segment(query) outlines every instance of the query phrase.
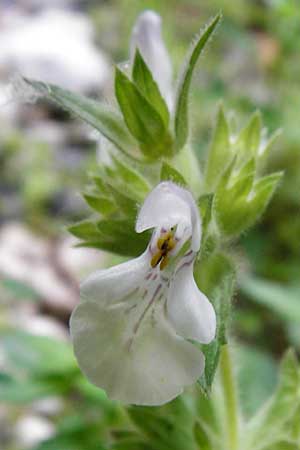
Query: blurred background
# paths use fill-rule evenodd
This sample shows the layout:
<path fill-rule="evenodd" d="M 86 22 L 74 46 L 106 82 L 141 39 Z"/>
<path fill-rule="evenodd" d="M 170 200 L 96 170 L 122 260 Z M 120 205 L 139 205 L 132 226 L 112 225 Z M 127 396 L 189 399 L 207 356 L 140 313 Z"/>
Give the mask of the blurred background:
<path fill-rule="evenodd" d="M 72 90 L 106 100 L 111 98 L 113 79 L 113 64 L 128 60 L 131 29 L 138 14 L 147 7 L 156 10 L 163 17 L 163 34 L 173 61 L 175 75 L 193 35 L 215 13 L 222 9 L 224 19 L 199 66 L 193 84 L 191 103 L 194 120 L 193 145 L 200 162 L 204 162 L 218 101 L 223 98 L 225 107 L 241 127 L 253 111 L 260 108 L 265 126 L 271 131 L 282 129 L 269 162 L 269 170 L 285 170 L 284 179 L 261 221 L 231 249 L 238 264 L 238 287 L 234 301 L 234 315 L 232 323 L 237 371 L 244 414 L 250 416 L 273 390 L 276 383 L 278 360 L 290 345 L 300 352 L 300 125 L 300 9 L 298 0 L 130 0 L 0 0 L 0 339 L 0 450 L 98 450 L 109 448 L 113 427 L 123 414 L 117 404 L 109 402 L 101 391 L 93 388 L 81 375 L 73 358 L 68 333 L 68 321 L 71 310 L 78 301 L 78 281 L 94 268 L 111 264 L 113 256 L 91 249 L 73 248 L 77 241 L 67 234 L 66 225 L 86 217 L 87 209 L 79 194 L 87 180 L 87 172 L 96 166 L 97 135 L 86 126 L 52 105 L 40 101 L 29 105 L 12 100 L 7 83 L 17 73 L 55 83 Z"/>

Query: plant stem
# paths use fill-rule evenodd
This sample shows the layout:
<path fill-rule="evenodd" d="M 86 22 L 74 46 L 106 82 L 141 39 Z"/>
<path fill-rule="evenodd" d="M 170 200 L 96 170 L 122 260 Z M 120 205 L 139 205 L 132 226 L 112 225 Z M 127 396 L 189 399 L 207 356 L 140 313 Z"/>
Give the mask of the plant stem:
<path fill-rule="evenodd" d="M 221 351 L 220 360 L 220 372 L 225 404 L 225 410 L 227 426 L 228 438 L 228 449 L 233 450 L 237 450 L 239 445 L 239 425 L 238 402 L 237 397 L 236 384 L 234 378 L 231 357 L 228 345 L 227 344 L 222 347 Z"/>

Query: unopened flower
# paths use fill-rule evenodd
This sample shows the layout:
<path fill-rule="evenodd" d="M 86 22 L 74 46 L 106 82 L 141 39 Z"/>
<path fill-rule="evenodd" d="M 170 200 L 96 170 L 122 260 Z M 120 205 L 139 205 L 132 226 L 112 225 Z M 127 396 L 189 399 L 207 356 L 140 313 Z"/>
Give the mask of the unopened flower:
<path fill-rule="evenodd" d="M 151 71 L 153 76 L 159 87 L 161 93 L 171 110 L 172 104 L 172 65 L 169 55 L 162 38 L 161 27 L 161 18 L 155 11 L 147 10 L 140 14 L 133 28 L 131 39 L 130 52 L 131 61 L 133 62 L 136 49 L 138 48 Z"/>
<path fill-rule="evenodd" d="M 137 233 L 154 228 L 147 250 L 137 258 L 111 268 L 93 273 L 81 286 L 81 302 L 74 311 L 71 318 L 71 332 L 76 356 L 80 367 L 91 382 L 105 390 L 111 399 L 131 404 L 158 405 L 169 401 L 181 393 L 185 386 L 193 384 L 203 373 L 204 365 L 204 357 L 201 351 L 188 340 L 192 340 L 203 343 L 208 343 L 215 337 L 216 321 L 214 309 L 204 294 L 200 292 L 193 278 L 193 268 L 195 257 L 200 247 L 201 227 L 198 209 L 190 192 L 170 182 L 161 182 L 147 197 L 138 215 L 136 229 Z"/>

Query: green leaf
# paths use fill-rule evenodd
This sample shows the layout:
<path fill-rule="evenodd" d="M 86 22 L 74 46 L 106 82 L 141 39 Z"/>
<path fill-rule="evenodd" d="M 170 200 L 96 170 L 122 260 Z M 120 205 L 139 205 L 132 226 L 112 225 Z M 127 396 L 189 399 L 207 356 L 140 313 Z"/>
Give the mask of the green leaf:
<path fill-rule="evenodd" d="M 211 450 L 212 448 L 208 433 L 205 427 L 200 420 L 195 424 L 194 434 L 195 432 L 195 438 L 200 450 Z"/>
<path fill-rule="evenodd" d="M 221 348 L 227 341 L 227 331 L 230 314 L 231 300 L 233 294 L 234 282 L 234 268 L 230 260 L 224 255 L 220 253 L 213 253 L 209 258 L 197 261 L 195 265 L 194 275 L 198 286 L 207 296 L 214 306 L 217 318 L 217 326 L 216 337 L 210 344 L 201 346 L 206 358 L 205 371 L 203 376 L 199 381 L 200 385 L 205 393 L 209 392 L 213 381 L 218 364 Z"/>
<path fill-rule="evenodd" d="M 241 403 L 244 413 L 247 417 L 251 417 L 273 393 L 277 383 L 277 370 L 278 368 L 273 357 L 268 352 L 257 349 L 259 348 L 239 344 L 235 349 L 234 358 L 238 363 L 238 380 Z"/>
<path fill-rule="evenodd" d="M 126 186 L 130 191 L 134 193 L 136 197 L 143 199 L 150 192 L 150 187 L 148 183 L 143 176 L 131 167 L 127 165 L 122 161 L 114 157 L 113 156 L 113 161 L 115 165 L 117 173 L 118 178 L 121 178 L 122 182 L 126 184 Z"/>
<path fill-rule="evenodd" d="M 149 242 L 151 236 L 150 232 L 146 231 L 142 233 L 136 233 L 134 229 L 134 222 L 126 219 L 122 220 L 103 220 L 97 223 L 98 234 L 95 239 L 85 240 L 78 245 L 80 247 L 84 247 L 99 248 L 103 250 L 125 256 L 139 256 L 146 248 Z"/>
<path fill-rule="evenodd" d="M 211 221 L 212 213 L 212 209 L 214 194 L 205 194 L 201 196 L 200 196 L 198 200 L 198 204 L 202 221 L 202 239 L 205 240 L 210 221 Z"/>
<path fill-rule="evenodd" d="M 118 102 L 128 128 L 134 137 L 139 141 L 142 152 L 149 158 L 154 159 L 163 156 L 171 156 L 173 152 L 172 149 L 172 140 L 162 118 L 146 98 L 142 95 L 138 89 L 121 70 L 117 68 L 115 79 L 115 91 Z"/>
<path fill-rule="evenodd" d="M 237 152 L 240 159 L 249 158 L 257 155 L 260 145 L 261 138 L 262 124 L 261 115 L 259 111 L 256 111 L 251 117 L 249 121 L 246 126 L 242 129 L 234 146 L 235 146 Z"/>
<path fill-rule="evenodd" d="M 122 151 L 128 156 L 133 157 L 137 157 L 137 144 L 128 131 L 124 122 L 121 116 L 107 106 L 94 100 L 61 88 L 57 86 L 29 79 L 23 79 L 41 96 L 47 98 L 55 102 L 61 107 L 78 117 L 96 129 L 115 145 L 118 149 Z"/>
<path fill-rule="evenodd" d="M 114 201 L 118 208 L 120 213 L 128 219 L 129 218 L 135 220 L 137 214 L 138 208 L 138 204 L 136 200 L 130 197 L 130 193 L 123 189 L 126 193 L 122 193 L 121 188 L 114 186 L 118 183 L 113 183 L 111 180 L 107 182 L 107 186 Z"/>
<path fill-rule="evenodd" d="M 144 96 L 160 115 L 164 122 L 166 127 L 168 127 L 169 121 L 169 113 L 168 108 L 160 92 L 157 84 L 153 78 L 152 74 L 141 55 L 140 51 L 136 49 L 135 57 L 134 61 L 132 74 L 133 80 L 140 92 Z"/>
<path fill-rule="evenodd" d="M 206 364 L 205 363 L 204 379 L 200 380 L 200 383 L 206 392 L 210 391 L 218 365 L 221 349 L 222 346 L 226 344 L 227 340 L 227 333 L 228 323 L 230 315 L 231 301 L 233 293 L 234 280 L 232 275 L 225 277 L 220 287 L 215 290 L 214 295 L 209 299 L 212 301 L 217 317 L 217 330 L 215 339 L 210 344 L 203 346 L 203 352 L 205 356 Z"/>
<path fill-rule="evenodd" d="M 263 213 L 273 194 L 282 176 L 282 173 L 274 173 L 261 178 L 253 183 L 254 174 L 251 168 L 251 159 L 250 162 L 245 164 L 240 172 L 241 176 L 237 175 L 230 179 L 232 169 L 232 165 L 225 171 L 218 184 L 214 199 L 213 209 L 218 226 L 224 235 L 231 236 L 237 235 L 255 223 Z M 250 190 L 251 184 L 253 189 Z"/>
<path fill-rule="evenodd" d="M 209 151 L 208 156 L 205 175 L 205 181 L 207 189 L 210 190 L 214 189 L 222 173 L 232 157 L 232 151 L 230 143 L 230 132 L 228 123 L 226 117 L 224 113 L 223 105 L 221 103 L 218 110 L 216 123 Z"/>
<path fill-rule="evenodd" d="M 245 450 L 251 450 L 254 448 L 265 449 L 277 445 L 282 441 L 289 440 L 288 429 L 288 425 L 290 421 L 299 420 L 295 415 L 300 405 L 300 369 L 295 355 L 292 351 L 288 351 L 283 359 L 281 366 L 279 385 L 275 393 L 248 424 L 246 431 L 247 438 Z"/>
<path fill-rule="evenodd" d="M 114 444 L 110 447 L 110 450 L 157 450 L 149 443 L 144 442 L 140 437 L 136 436 L 137 437 L 131 438 L 123 439 Z"/>
<path fill-rule="evenodd" d="M 68 227 L 68 231 L 75 236 L 80 239 L 90 240 L 98 237 L 99 233 L 96 225 L 93 221 L 86 220 L 74 224 Z"/>
<path fill-rule="evenodd" d="M 108 197 L 94 195 L 90 194 L 84 194 L 83 196 L 89 206 L 93 209 L 99 213 L 103 215 L 109 215 L 115 211 L 116 210 L 116 206 L 111 199 L 107 198 Z"/>
<path fill-rule="evenodd" d="M 27 333 L 14 330 L 15 331 L 1 331 L 0 336 L 5 359 L 13 366 L 21 370 L 25 370 L 39 375 L 62 374 L 66 374 L 78 369 L 73 355 L 73 353 L 70 345 L 63 342 L 48 337 L 31 335 Z"/>
<path fill-rule="evenodd" d="M 255 302 L 269 308 L 280 316 L 280 317 L 289 322 L 300 323 L 300 286 L 285 286 L 278 283 L 258 278 L 250 275 L 246 276 L 245 275 L 239 280 L 239 285 L 242 293 L 244 294 Z"/>
<path fill-rule="evenodd" d="M 271 149 L 274 143 L 282 133 L 282 129 L 278 129 L 273 132 L 267 139 L 261 139 L 261 144 L 259 149 L 258 156 L 259 162 L 263 164 L 267 159 Z"/>
<path fill-rule="evenodd" d="M 175 146 L 176 150 L 180 150 L 185 144 L 188 138 L 189 129 L 188 118 L 188 101 L 190 86 L 194 69 L 199 58 L 204 48 L 215 29 L 221 18 L 219 13 L 206 27 L 199 37 L 197 37 L 191 49 L 190 55 L 187 60 L 186 64 L 183 68 L 182 74 L 179 81 L 176 98 L 175 117 Z"/>
<path fill-rule="evenodd" d="M 181 173 L 179 172 L 173 167 L 169 164 L 163 161 L 160 174 L 160 179 L 161 181 L 168 180 L 166 181 L 171 181 L 181 186 L 186 187 L 188 186 L 187 183 Z"/>
<path fill-rule="evenodd" d="M 196 450 L 192 427 L 193 423 L 191 419 L 188 424 L 182 424 L 172 413 L 169 408 L 167 413 L 164 408 L 129 407 L 128 412 L 135 425 L 141 430 L 151 443 L 154 449 L 167 450 L 183 450 Z"/>
<path fill-rule="evenodd" d="M 40 398 L 44 398 L 48 396 L 55 395 L 60 391 L 59 387 L 53 383 L 36 379 L 26 380 L 19 381 L 8 375 L 0 372 L 0 402 L 3 403 L 14 404 L 18 404 L 29 403 Z"/>
<path fill-rule="evenodd" d="M 273 445 L 269 446 L 271 447 L 264 448 L 264 450 L 299 450 L 299 448 L 300 448 L 298 443 L 294 443 L 285 441 L 281 441 Z"/>

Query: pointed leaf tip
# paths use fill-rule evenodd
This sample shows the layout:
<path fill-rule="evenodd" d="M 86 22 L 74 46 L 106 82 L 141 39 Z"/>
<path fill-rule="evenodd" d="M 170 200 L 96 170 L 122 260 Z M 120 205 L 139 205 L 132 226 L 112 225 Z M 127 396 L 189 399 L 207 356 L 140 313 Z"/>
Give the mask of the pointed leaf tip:
<path fill-rule="evenodd" d="M 197 62 L 209 39 L 213 33 L 221 19 L 221 13 L 218 13 L 211 21 L 200 34 L 196 39 L 191 48 L 189 57 L 187 59 L 186 63 L 183 67 L 181 77 L 180 75 L 177 91 L 175 113 L 175 144 L 176 150 L 180 150 L 187 141 L 189 129 L 188 122 L 188 97 L 193 73 Z"/>

